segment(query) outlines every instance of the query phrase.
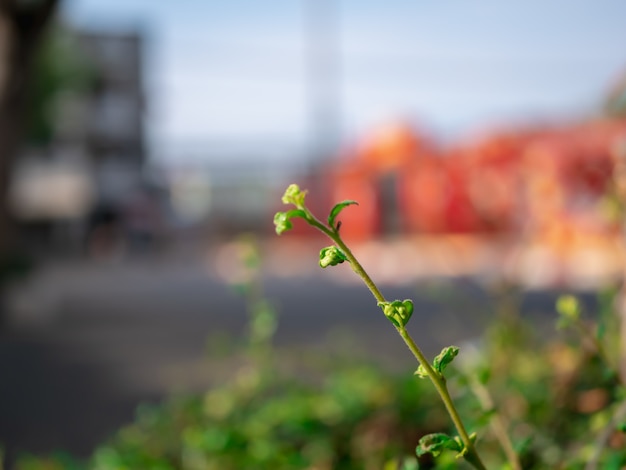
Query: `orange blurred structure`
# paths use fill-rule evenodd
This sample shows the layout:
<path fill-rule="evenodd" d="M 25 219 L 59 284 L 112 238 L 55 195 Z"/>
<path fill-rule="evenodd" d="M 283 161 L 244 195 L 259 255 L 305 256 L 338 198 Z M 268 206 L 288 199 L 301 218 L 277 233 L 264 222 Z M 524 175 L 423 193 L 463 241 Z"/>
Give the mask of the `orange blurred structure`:
<path fill-rule="evenodd" d="M 598 208 L 604 194 L 610 189 L 612 170 L 611 150 L 618 140 L 626 138 L 626 119 L 599 119 L 567 126 L 517 132 L 497 133 L 478 141 L 459 145 L 445 151 L 405 123 L 391 124 L 373 132 L 347 152 L 345 157 L 325 169 L 330 188 L 326 193 L 331 200 L 356 199 L 362 206 L 341 213 L 344 220 L 343 233 L 353 239 L 365 240 L 387 235 L 412 234 L 498 234 L 520 236 L 527 240 L 560 238 L 559 244 L 585 234 L 614 233 L 616 228 L 612 222 L 603 218 Z"/>

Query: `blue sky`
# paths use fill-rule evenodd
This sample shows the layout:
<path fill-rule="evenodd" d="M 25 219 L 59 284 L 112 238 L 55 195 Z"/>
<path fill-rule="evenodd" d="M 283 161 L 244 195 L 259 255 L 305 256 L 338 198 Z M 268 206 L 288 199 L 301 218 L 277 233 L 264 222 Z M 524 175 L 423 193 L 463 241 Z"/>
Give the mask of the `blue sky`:
<path fill-rule="evenodd" d="M 104 29 L 142 28 L 148 39 L 146 79 L 150 94 L 149 126 L 153 147 L 167 153 L 186 146 L 202 147 L 217 142 L 227 145 L 266 143 L 304 146 L 325 132 L 337 131 L 346 140 L 379 124 L 402 117 L 417 121 L 435 132 L 455 135 L 479 128 L 540 120 L 554 120 L 588 115 L 596 109 L 609 86 L 626 70 L 626 2 L 615 0 L 573 0 L 477 1 L 445 0 L 436 1 L 296 0 L 166 1 L 143 0 L 67 0 L 65 14 L 75 24 Z M 311 9 L 325 6 L 335 13 L 331 20 L 321 20 L 321 50 L 333 51 L 329 73 L 323 72 L 325 86 L 311 86 Z M 329 116 L 316 121 L 313 103 Z"/>

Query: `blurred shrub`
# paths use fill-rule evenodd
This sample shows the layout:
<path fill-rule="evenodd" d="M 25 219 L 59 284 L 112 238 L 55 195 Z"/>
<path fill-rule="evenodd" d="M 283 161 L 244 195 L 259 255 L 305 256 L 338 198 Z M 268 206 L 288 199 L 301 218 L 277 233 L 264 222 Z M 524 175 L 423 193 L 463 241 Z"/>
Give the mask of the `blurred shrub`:
<path fill-rule="evenodd" d="M 393 457 L 411 454 L 419 434 L 445 423 L 444 415 L 434 407 L 435 398 L 422 384 L 411 377 L 393 378 L 372 367 L 361 366 L 332 373 L 320 386 L 306 385 L 297 381 L 275 378 L 270 380 L 256 375 L 254 370 L 242 370 L 232 382 L 208 391 L 205 395 L 170 402 L 162 406 L 141 408 L 134 423 L 120 431 L 111 442 L 97 450 L 88 468 L 99 470 L 130 468 L 171 469 L 305 469 L 309 468 L 332 469 L 382 468 L 385 462 Z"/>
<path fill-rule="evenodd" d="M 65 456 L 42 459 L 27 457 L 18 462 L 17 470 L 121 470 L 132 469 L 179 470 L 313 469 L 320 470 L 416 470 L 415 446 L 423 434 L 452 430 L 446 414 L 430 384 L 411 375 L 394 376 L 372 365 L 337 360 L 319 370 L 301 368 L 297 378 L 280 373 L 280 356 L 292 353 L 271 348 L 271 338 L 276 322 L 275 313 L 264 299 L 257 279 L 251 277 L 242 290 L 248 296 L 250 315 L 248 361 L 227 381 L 199 395 L 170 400 L 159 406 L 139 406 L 134 422 L 120 430 L 110 441 L 97 448 L 89 462 L 77 462 Z M 616 369 L 620 336 L 614 309 L 616 290 L 601 294 L 598 312 L 584 312 L 574 297 L 565 297 L 557 304 L 561 317 L 548 340 L 508 308 L 495 315 L 481 342 L 461 345 L 462 353 L 451 369 L 451 390 L 469 429 L 477 432 L 481 455 L 488 469 L 510 469 L 502 450 L 501 434 L 508 434 L 523 469 L 623 469 L 626 464 L 626 392 Z M 419 469 L 468 468 L 451 452 L 444 451 L 434 462 L 431 456 L 420 457 Z M 254 257 L 247 251 L 244 258 L 249 265 Z"/>
<path fill-rule="evenodd" d="M 426 433 L 448 428 L 447 418 L 430 385 L 411 376 L 392 376 L 371 365 L 343 365 L 339 363 L 320 383 L 263 373 L 255 366 L 242 367 L 231 380 L 200 395 L 171 400 L 159 406 L 140 406 L 134 423 L 123 428 L 107 443 L 98 448 L 90 461 L 80 465 L 61 458 L 42 460 L 30 458 L 21 461 L 17 470 L 71 469 L 86 468 L 97 470 L 146 469 L 220 469 L 381 469 L 400 470 L 402 459 L 413 456 L 417 440 Z M 599 469 L 619 469 L 626 465 L 626 438 L 615 419 L 624 409 L 624 393 L 616 377 L 591 348 L 572 337 L 558 337 L 547 343 L 536 340 L 531 329 L 512 316 L 494 323 L 487 332 L 485 344 L 471 355 L 471 344 L 462 348 L 469 358 L 451 379 L 461 393 L 457 401 L 471 428 L 479 431 L 479 444 L 488 468 L 506 468 L 501 450 L 489 425 L 496 412 L 504 420 L 525 469 L 583 469 L 594 458 Z M 494 400 L 494 410 L 481 409 L 467 378 L 468 371 L 485 384 Z M 445 453 L 437 461 L 423 460 L 419 468 L 463 468 L 462 462 Z"/>

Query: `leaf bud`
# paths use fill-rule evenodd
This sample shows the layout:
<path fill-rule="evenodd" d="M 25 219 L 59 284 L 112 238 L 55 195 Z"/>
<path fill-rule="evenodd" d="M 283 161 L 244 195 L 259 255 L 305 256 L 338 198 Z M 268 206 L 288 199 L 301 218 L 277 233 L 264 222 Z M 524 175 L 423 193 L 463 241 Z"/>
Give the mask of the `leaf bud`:
<path fill-rule="evenodd" d="M 397 327 L 404 327 L 408 322 L 412 315 L 414 309 L 413 302 L 409 299 L 402 301 L 396 300 L 392 302 L 379 302 L 378 305 L 383 311 L 386 317 Z"/>
<path fill-rule="evenodd" d="M 301 209 L 304 205 L 304 200 L 306 195 L 306 191 L 301 190 L 297 184 L 290 184 L 282 197 L 282 202 L 285 204 L 292 204 Z"/>
<path fill-rule="evenodd" d="M 293 228 L 293 224 L 289 219 L 288 213 L 284 212 L 277 212 L 274 217 L 275 232 L 279 235 Z"/>
<path fill-rule="evenodd" d="M 319 257 L 319 263 L 320 267 L 325 268 L 329 266 L 334 266 L 342 263 L 347 260 L 346 256 L 340 249 L 335 246 L 332 246 L 321 249 Z"/>

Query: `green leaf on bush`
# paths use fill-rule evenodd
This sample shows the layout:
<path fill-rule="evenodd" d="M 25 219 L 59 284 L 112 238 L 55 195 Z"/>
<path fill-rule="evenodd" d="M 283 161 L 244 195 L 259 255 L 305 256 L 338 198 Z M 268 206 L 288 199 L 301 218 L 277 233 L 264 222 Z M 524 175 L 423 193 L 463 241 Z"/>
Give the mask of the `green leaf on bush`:
<path fill-rule="evenodd" d="M 330 227 L 335 228 L 335 219 L 344 208 L 350 205 L 358 205 L 358 202 L 353 200 L 345 200 L 338 203 L 331 209 L 328 219 L 328 223 Z"/>
<path fill-rule="evenodd" d="M 434 358 L 433 363 L 433 367 L 437 372 L 442 373 L 448 365 L 452 362 L 459 352 L 459 348 L 455 346 L 449 346 L 442 349 L 441 353 Z"/>
<path fill-rule="evenodd" d="M 416 449 L 416 453 L 418 457 L 429 453 L 436 457 L 444 450 L 453 450 L 458 452 L 462 452 L 463 448 L 459 441 L 443 433 L 434 433 L 423 436 L 420 440 Z"/>

